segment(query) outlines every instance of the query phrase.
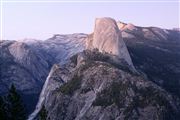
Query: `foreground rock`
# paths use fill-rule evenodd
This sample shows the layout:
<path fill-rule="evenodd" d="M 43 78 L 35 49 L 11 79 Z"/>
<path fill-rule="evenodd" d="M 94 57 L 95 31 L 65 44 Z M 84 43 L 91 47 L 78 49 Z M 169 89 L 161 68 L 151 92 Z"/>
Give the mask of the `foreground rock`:
<path fill-rule="evenodd" d="M 112 55 L 108 54 L 104 54 L 94 51 L 85 51 L 71 58 L 71 62 L 63 66 L 58 69 L 52 68 L 54 72 L 50 78 L 50 82 L 47 87 L 48 92 L 45 97 L 43 104 L 44 104 L 48 113 L 48 118 L 52 120 L 84 120 L 88 119 L 95 120 L 106 120 L 115 119 L 119 120 L 130 119 L 138 119 L 142 120 L 149 119 L 149 120 L 156 119 L 154 120 L 163 119 L 177 119 L 180 117 L 179 114 L 180 108 L 179 99 L 174 97 L 163 89 L 147 79 L 146 77 L 140 74 L 134 72 L 121 62 L 117 63 L 111 60 Z M 84 58 L 78 61 L 79 56 Z M 77 63 L 81 63 L 78 66 Z M 52 87 L 55 85 L 57 87 Z M 50 90 L 48 86 L 52 89 Z"/>

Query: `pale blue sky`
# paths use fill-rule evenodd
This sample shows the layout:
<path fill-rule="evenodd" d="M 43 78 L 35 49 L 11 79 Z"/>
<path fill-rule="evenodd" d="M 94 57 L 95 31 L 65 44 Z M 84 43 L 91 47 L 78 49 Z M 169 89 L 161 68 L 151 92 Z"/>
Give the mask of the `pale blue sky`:
<path fill-rule="evenodd" d="M 83 33 L 89 33 L 93 32 L 95 18 L 100 17 L 111 17 L 117 20 L 128 23 L 132 23 L 136 25 L 143 26 L 154 26 L 171 29 L 179 26 L 179 5 L 180 3 L 176 2 L 158 2 L 160 3 L 154 2 L 124 2 L 122 3 L 3 3 L 3 39 L 20 39 L 27 38 L 46 39 L 50 37 L 54 34 L 60 34 Z M 168 0 L 171 1 L 178 1 L 176 0 Z M 12 0 L 5 0 L 8 1 L 14 1 Z"/>

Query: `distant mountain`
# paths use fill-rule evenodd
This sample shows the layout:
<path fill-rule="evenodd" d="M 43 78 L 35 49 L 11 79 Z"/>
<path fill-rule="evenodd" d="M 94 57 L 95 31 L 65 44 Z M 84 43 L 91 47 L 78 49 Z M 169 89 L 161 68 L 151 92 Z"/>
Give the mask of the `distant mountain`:
<path fill-rule="evenodd" d="M 73 34 L 71 35 L 55 35 L 51 38 L 44 41 L 38 40 L 27 40 L 15 41 L 5 40 L 1 41 L 0 52 L 1 50 L 0 61 L 0 69 L 1 67 L 0 74 L 0 84 L 0 95 L 6 94 L 8 90 L 12 83 L 14 83 L 14 84 L 18 90 L 22 95 L 27 106 L 26 106 L 29 112 L 31 112 L 34 108 L 37 102 L 38 98 L 39 95 L 43 85 L 48 75 L 49 71 L 53 64 L 58 63 L 65 63 L 70 56 L 74 55 L 74 54 L 83 50 L 85 42 L 83 42 L 83 41 L 86 36 L 85 34 Z"/>
<path fill-rule="evenodd" d="M 51 63 L 62 63 L 67 62 L 68 58 L 76 53 L 77 53 L 85 49 L 85 40 L 87 37 L 87 35 L 82 33 L 77 33 L 75 34 L 62 35 L 58 34 L 54 35 L 53 37 L 43 41 L 37 40 L 26 40 L 21 42 L 23 42 L 30 46 L 32 49 L 38 53 L 41 53 L 46 56 L 45 59 Z"/>
<path fill-rule="evenodd" d="M 180 44 L 180 32 L 173 30 L 162 29 L 154 27 L 140 27 L 129 24 L 120 23 L 118 22 L 119 27 L 122 32 L 123 39 L 126 44 L 129 51 L 134 65 L 135 65 L 136 69 L 140 70 L 146 74 L 148 76 L 150 80 L 159 85 L 168 91 L 180 97 Z"/>
<path fill-rule="evenodd" d="M 0 84 L 0 94 L 3 95 L 7 93 L 13 82 L 22 95 L 26 103 L 28 109 L 31 110 L 35 107 L 33 107 L 36 104 L 38 97 L 39 94 L 45 78 L 46 78 L 50 68 L 49 63 L 43 59 L 40 55 L 36 54 L 29 46 L 24 43 L 15 41 L 1 41 L 1 45 L 0 49 L 1 53 L 0 58 L 0 69 L 1 67 L 0 76 Z"/>

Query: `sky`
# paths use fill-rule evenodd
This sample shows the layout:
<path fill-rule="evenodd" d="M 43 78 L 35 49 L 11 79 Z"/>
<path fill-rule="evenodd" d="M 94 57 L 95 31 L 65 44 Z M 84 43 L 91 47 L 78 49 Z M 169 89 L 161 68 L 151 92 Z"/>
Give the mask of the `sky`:
<path fill-rule="evenodd" d="M 19 40 L 27 38 L 38 39 L 44 40 L 49 38 L 56 34 L 61 34 L 84 33 L 93 33 L 95 18 L 104 17 L 111 17 L 118 21 L 121 21 L 127 23 L 131 23 L 138 26 L 153 26 L 170 29 L 180 27 L 180 11 L 180 2 L 177 0 L 164 0 L 164 2 L 156 2 L 159 0 L 147 2 L 149 0 L 141 0 L 130 2 L 133 1 L 118 0 L 122 2 L 102 2 L 107 0 L 97 0 L 100 2 L 73 2 L 73 0 L 70 2 L 40 2 L 43 0 L 39 0 L 39 2 L 35 2 L 29 0 L 25 2 L 20 2 L 24 0 L 17 1 L 11 0 L 3 0 L 5 1 L 0 3 L 2 3 L 1 14 L 2 18 L 1 19 L 1 39 L 15 40 Z"/>

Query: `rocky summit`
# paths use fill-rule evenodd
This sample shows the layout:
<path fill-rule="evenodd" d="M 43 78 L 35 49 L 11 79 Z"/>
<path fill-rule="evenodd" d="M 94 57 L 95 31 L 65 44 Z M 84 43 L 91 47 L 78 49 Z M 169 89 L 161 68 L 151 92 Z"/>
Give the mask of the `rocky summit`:
<path fill-rule="evenodd" d="M 97 18 L 95 21 L 95 26 L 94 31 L 92 37 L 87 40 L 87 49 L 93 49 L 97 48 L 100 52 L 105 52 L 110 53 L 119 57 L 120 58 L 124 59 L 129 65 L 133 66 L 132 62 L 130 57 L 126 46 L 121 35 L 121 31 L 119 29 L 116 23 L 116 21 L 110 18 Z"/>
<path fill-rule="evenodd" d="M 53 71 L 50 76 L 48 80 L 49 82 L 47 86 L 43 91 L 46 91 L 46 95 L 44 96 L 44 100 L 42 104 L 44 104 L 47 110 L 47 118 L 51 120 L 109 120 L 114 119 L 118 120 L 131 119 L 150 120 L 157 119 L 175 119 L 179 117 L 180 105 L 179 103 L 180 101 L 172 96 L 166 91 L 152 82 L 148 80 L 146 76 L 132 71 L 123 61 L 116 62 L 111 59 L 112 56 L 109 54 L 103 54 L 97 51 L 92 51 L 86 50 L 81 53 L 79 53 L 71 58 L 71 62 L 63 66 L 58 67 L 54 66 L 51 71 Z M 79 55 L 82 56 L 83 54 L 83 59 L 78 59 Z M 80 62 L 80 66 L 76 64 Z"/>
<path fill-rule="evenodd" d="M 28 120 L 35 120 L 44 118 L 50 120 L 137 120 L 180 120 L 180 32 L 177 30 L 164 29 L 155 27 L 142 27 L 127 23 L 116 21 L 114 19 L 105 17 L 106 18 L 97 18 L 95 21 L 94 31 L 90 34 L 79 33 L 66 35 L 56 34 L 52 37 L 46 40 L 41 40 L 29 39 L 16 41 L 14 40 L 6 40 L 0 41 L 0 95 L 6 95 L 9 88 L 13 83 L 22 97 L 28 110 L 29 115 Z"/>

